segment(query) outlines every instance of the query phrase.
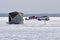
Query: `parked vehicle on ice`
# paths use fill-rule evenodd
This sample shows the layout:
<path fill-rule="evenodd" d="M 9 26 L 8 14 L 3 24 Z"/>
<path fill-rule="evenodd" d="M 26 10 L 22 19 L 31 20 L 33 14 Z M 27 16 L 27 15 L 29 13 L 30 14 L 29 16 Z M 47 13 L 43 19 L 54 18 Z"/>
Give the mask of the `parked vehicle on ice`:
<path fill-rule="evenodd" d="M 47 16 L 43 16 L 36 18 L 41 21 L 41 20 L 45 20 L 48 21 L 49 19 L 49 17 Z"/>
<path fill-rule="evenodd" d="M 26 18 L 24 19 L 26 20 L 33 19 L 37 19 L 39 17 L 35 16 L 31 16 Z"/>
<path fill-rule="evenodd" d="M 31 17 L 28 18 L 30 19 L 35 19 L 39 18 L 35 16 L 31 16 Z"/>

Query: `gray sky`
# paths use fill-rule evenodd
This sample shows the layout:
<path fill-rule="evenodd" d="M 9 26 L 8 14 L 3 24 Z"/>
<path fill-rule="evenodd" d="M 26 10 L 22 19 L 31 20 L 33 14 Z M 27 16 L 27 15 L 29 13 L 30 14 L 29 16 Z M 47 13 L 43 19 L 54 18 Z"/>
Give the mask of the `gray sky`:
<path fill-rule="evenodd" d="M 15 11 L 20 11 L 24 13 L 60 13 L 60 0 L 0 0 L 0 13 L 3 13 Z"/>

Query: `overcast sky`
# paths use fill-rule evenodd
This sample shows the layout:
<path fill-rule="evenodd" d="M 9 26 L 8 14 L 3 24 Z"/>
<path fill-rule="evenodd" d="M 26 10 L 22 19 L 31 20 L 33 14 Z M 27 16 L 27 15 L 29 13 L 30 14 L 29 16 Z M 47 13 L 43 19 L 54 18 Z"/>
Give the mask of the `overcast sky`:
<path fill-rule="evenodd" d="M 15 11 L 20 11 L 24 13 L 60 13 L 60 0 L 0 0 L 0 13 L 5 13 Z"/>

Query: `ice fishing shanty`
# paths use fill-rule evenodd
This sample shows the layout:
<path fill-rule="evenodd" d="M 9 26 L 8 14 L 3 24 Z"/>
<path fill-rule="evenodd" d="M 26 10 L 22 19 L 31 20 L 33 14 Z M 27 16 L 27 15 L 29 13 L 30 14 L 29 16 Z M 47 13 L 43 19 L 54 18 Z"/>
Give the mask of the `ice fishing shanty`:
<path fill-rule="evenodd" d="M 18 12 L 14 11 L 16 12 L 10 12 L 9 15 L 9 24 L 23 24 L 23 13 L 22 12 Z"/>

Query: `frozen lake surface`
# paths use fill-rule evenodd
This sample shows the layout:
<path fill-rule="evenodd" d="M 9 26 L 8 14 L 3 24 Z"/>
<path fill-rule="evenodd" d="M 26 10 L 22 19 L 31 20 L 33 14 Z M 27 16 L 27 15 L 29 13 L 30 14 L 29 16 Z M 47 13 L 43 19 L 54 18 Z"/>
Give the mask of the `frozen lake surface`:
<path fill-rule="evenodd" d="M 60 17 L 50 17 L 50 20 L 45 23 L 47 24 L 44 24 L 44 21 L 40 21 L 33 19 L 35 20 L 28 20 L 30 21 L 24 20 L 24 24 L 8 24 L 7 21 L 8 23 L 8 18 L 6 17 L 0 17 L 0 40 L 60 40 Z"/>

